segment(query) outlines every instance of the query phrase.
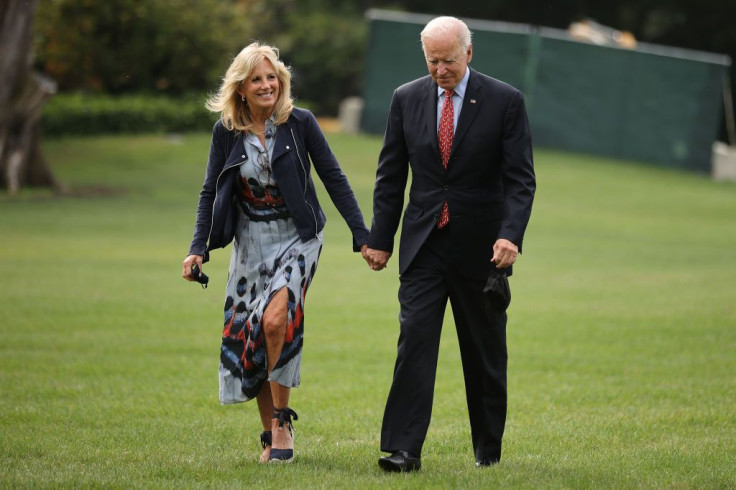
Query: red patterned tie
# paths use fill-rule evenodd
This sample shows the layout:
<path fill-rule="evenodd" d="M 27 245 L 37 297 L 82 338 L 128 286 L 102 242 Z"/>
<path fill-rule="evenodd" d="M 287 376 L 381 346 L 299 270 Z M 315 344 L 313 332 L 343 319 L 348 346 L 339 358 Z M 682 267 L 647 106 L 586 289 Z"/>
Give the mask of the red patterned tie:
<path fill-rule="evenodd" d="M 454 90 L 445 90 L 445 99 L 441 114 L 438 136 L 440 151 L 444 168 L 447 169 L 450 154 L 453 140 L 454 108 L 452 98 L 454 94 Z M 437 224 L 437 228 L 443 228 L 449 221 L 449 214 L 447 201 L 445 199 Z"/>

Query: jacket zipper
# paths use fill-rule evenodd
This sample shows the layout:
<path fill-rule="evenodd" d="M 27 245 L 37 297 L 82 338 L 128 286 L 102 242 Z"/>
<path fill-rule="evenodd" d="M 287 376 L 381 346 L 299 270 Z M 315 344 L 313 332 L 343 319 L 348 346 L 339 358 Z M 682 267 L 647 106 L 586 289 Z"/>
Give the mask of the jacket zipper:
<path fill-rule="evenodd" d="M 219 185 L 219 181 L 222 175 L 227 171 L 235 167 L 238 167 L 243 164 L 247 161 L 247 159 L 243 161 L 225 168 L 221 171 L 216 180 L 215 191 L 215 195 L 213 201 L 211 212 L 211 223 L 207 241 L 205 246 L 208 247 L 210 242 L 212 230 L 214 229 L 215 206 L 218 194 Z"/>
<path fill-rule="evenodd" d="M 314 219 L 315 225 L 315 237 L 319 236 L 318 235 L 318 223 L 314 209 L 311 205 L 306 198 L 307 187 L 308 179 L 308 174 L 305 166 L 300 156 L 298 145 L 295 138 L 293 130 L 291 127 L 289 127 L 294 143 L 297 156 L 305 176 L 304 185 L 303 197 L 305 202 L 310 209 Z"/>

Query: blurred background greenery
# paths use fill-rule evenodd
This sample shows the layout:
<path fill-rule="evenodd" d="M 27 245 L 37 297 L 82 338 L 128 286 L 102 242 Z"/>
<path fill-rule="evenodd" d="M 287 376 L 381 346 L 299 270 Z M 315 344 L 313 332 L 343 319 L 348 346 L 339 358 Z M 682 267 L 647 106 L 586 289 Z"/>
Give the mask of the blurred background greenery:
<path fill-rule="evenodd" d="M 469 18 L 499 20 L 566 29 L 571 22 L 585 18 L 631 33 L 640 41 L 714 52 L 736 56 L 736 30 L 730 25 L 736 14 L 736 2 L 673 0 L 598 2 L 590 0 L 533 0 L 518 2 L 495 0 L 452 2 L 432 0 L 178 0 L 48 0 L 40 3 L 36 15 L 34 44 L 37 70 L 56 81 L 60 93 L 50 101 L 45 113 L 50 119 L 61 113 L 70 114 L 75 101 L 87 104 L 91 110 L 102 111 L 93 95 L 112 95 L 163 96 L 180 100 L 185 119 L 194 107 L 200 109 L 207 93 L 214 91 L 231 58 L 250 41 L 259 40 L 280 47 L 282 58 L 294 69 L 293 90 L 301 105 L 306 105 L 320 116 L 336 115 L 340 101 L 349 96 L 362 94 L 363 69 L 368 27 L 364 12 L 371 7 L 434 14 L 446 14 Z M 51 123 L 46 126 L 48 134 L 56 134 L 61 126 L 65 132 L 89 133 L 90 127 Z M 201 128 L 210 126 L 210 119 L 197 117 L 190 123 Z M 86 98 L 66 99 L 68 93 L 84 93 Z M 111 101 L 98 103 L 109 108 Z"/>
<path fill-rule="evenodd" d="M 337 116 L 342 102 L 376 87 L 375 79 L 368 79 L 368 47 L 372 30 L 367 11 L 378 9 L 516 23 L 523 26 L 567 29 L 575 22 L 592 20 L 606 28 L 629 33 L 639 42 L 736 56 L 736 31 L 730 24 L 736 16 L 736 2 L 673 0 L 621 0 L 614 3 L 589 0 L 529 0 L 517 3 L 506 0 L 468 0 L 460 2 L 429 0 L 6 0 L 0 4 L 0 126 L 0 186 L 13 196 L 22 187 L 48 187 L 63 190 L 41 148 L 42 137 L 120 133 L 165 133 L 209 130 L 216 116 L 205 111 L 204 104 L 237 51 L 255 39 L 278 47 L 293 73 L 293 93 L 299 104 L 324 119 Z M 732 110 L 733 75 L 723 78 L 721 122 L 714 122 L 713 137 L 736 146 L 736 129 Z M 396 72 L 389 62 L 402 59 L 397 56 L 381 65 L 387 76 Z M 501 76 L 491 62 L 488 74 Z M 364 99 L 365 109 L 371 109 L 371 101 Z"/>

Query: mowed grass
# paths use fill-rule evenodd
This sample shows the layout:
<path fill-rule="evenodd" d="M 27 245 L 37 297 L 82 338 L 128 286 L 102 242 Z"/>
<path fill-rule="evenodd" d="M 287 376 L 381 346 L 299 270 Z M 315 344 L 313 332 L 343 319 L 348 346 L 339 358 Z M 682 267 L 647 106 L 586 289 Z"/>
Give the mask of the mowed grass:
<path fill-rule="evenodd" d="M 210 136 L 194 134 L 176 138 L 149 136 L 62 139 L 45 142 L 45 151 L 60 179 L 81 192 L 60 199 L 44 191 L 26 191 L 14 199 L 0 193 L 0 487 L 434 488 L 734 488 L 736 476 L 736 185 L 713 183 L 707 177 L 593 157 L 536 149 L 538 192 L 522 255 L 512 279 L 513 298 L 509 313 L 509 409 L 503 461 L 485 470 L 474 468 L 457 340 L 449 313 L 443 333 L 432 420 L 419 473 L 408 475 L 385 474 L 376 466 L 382 413 L 392 374 L 398 330 L 397 265 L 394 260 L 384 273 L 371 272 L 351 247 L 349 232 L 323 191 L 321 200 L 329 219 L 320 267 L 308 297 L 302 383 L 290 403 L 298 413 L 295 464 L 284 466 L 258 465 L 260 424 L 255 403 L 221 407 L 217 401 L 217 368 L 229 250 L 215 252 L 205 268 L 212 282 L 206 290 L 180 279 L 180 264 L 188 249 Z M 328 135 L 370 223 L 372 186 L 380 138 L 332 134 Z"/>

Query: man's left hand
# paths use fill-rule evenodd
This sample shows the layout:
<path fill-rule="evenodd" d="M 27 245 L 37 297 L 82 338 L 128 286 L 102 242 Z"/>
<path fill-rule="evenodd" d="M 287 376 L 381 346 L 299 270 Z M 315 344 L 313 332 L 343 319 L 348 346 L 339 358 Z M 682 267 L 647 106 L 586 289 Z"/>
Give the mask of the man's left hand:
<path fill-rule="evenodd" d="M 498 239 L 493 246 L 493 258 L 490 260 L 500 269 L 506 268 L 514 264 L 518 255 L 518 247 L 513 243 L 505 239 Z"/>

